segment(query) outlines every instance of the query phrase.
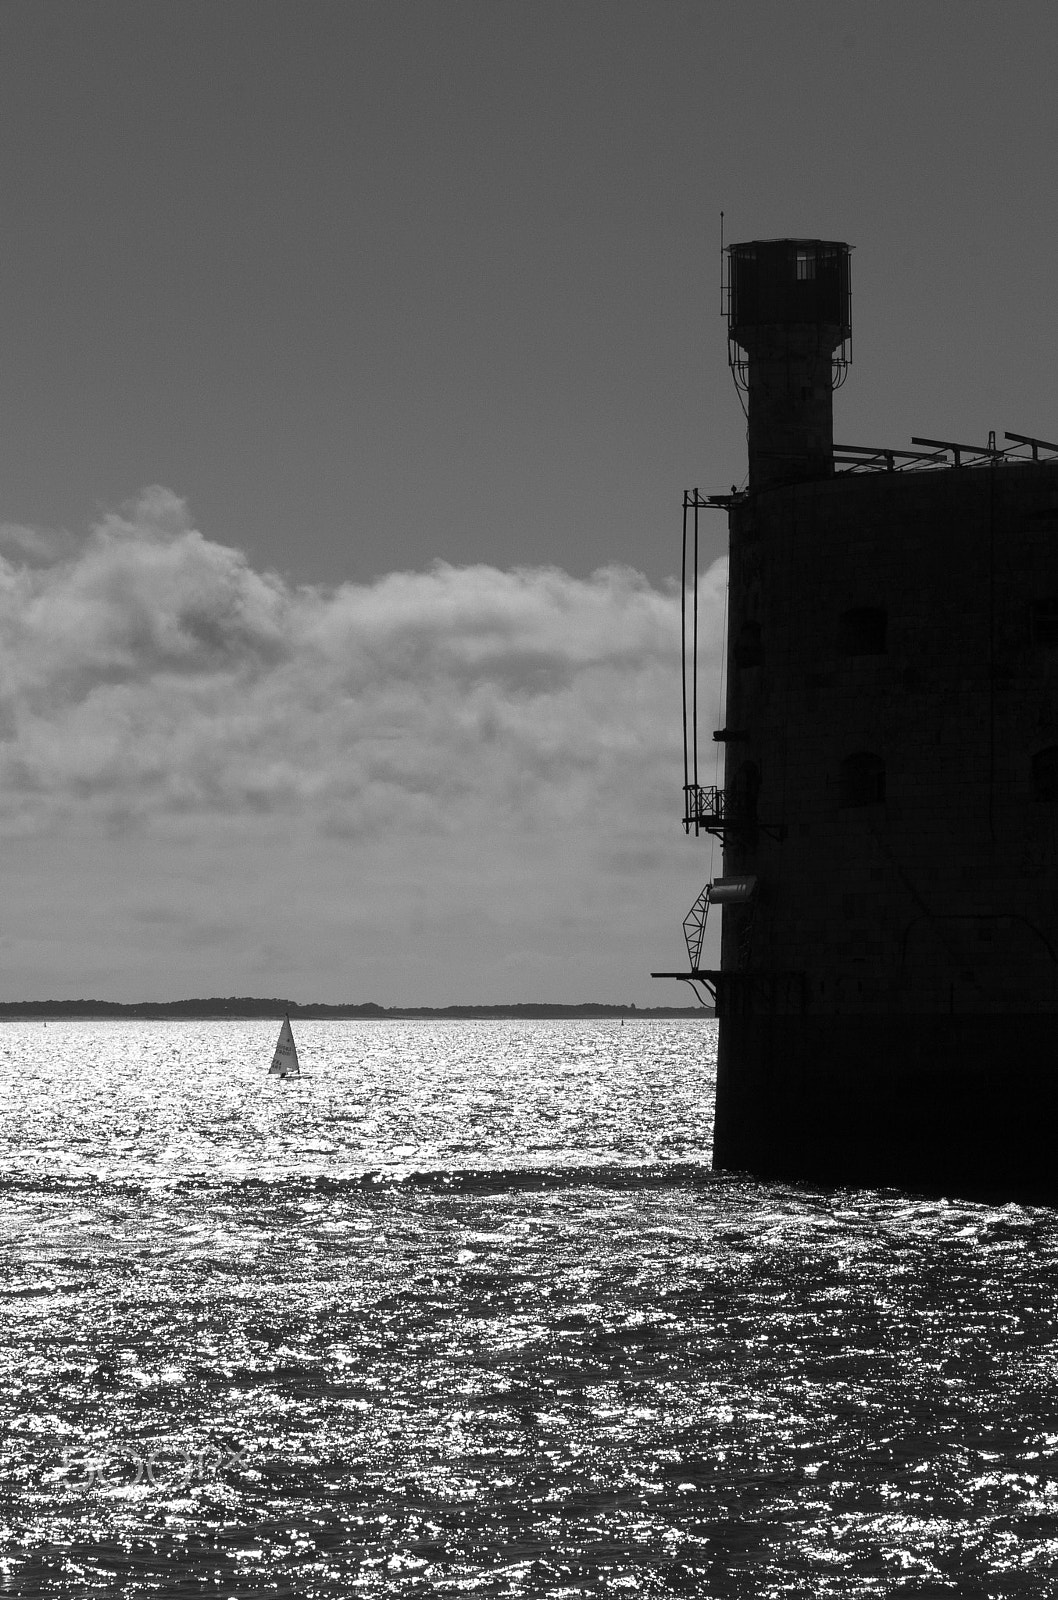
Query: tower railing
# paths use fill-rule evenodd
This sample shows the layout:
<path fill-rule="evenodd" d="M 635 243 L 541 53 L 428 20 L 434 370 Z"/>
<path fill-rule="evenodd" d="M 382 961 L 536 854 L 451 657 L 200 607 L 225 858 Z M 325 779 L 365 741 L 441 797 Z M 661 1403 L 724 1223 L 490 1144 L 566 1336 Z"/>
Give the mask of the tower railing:
<path fill-rule="evenodd" d="M 734 809 L 730 798 L 722 787 L 687 784 L 684 788 L 685 802 L 683 824 L 688 833 L 693 825 L 696 834 L 705 831 L 722 837 L 724 827 L 731 824 Z"/>
<path fill-rule="evenodd" d="M 683 823 L 686 833 L 693 828 L 696 835 L 703 832 L 723 840 L 729 836 L 744 836 L 754 833 L 762 833 L 780 842 L 786 837 L 786 827 L 780 823 L 762 821 L 757 815 L 755 805 L 739 789 L 726 789 L 720 786 L 687 784 L 684 789 L 685 802 Z"/>

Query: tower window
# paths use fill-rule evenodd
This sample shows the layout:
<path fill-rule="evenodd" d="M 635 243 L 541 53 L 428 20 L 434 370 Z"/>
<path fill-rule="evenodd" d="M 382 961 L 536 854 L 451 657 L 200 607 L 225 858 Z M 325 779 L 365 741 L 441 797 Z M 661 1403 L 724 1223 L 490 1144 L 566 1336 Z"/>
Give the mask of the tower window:
<path fill-rule="evenodd" d="M 841 763 L 839 787 L 839 807 L 846 808 L 867 806 L 884 802 L 886 789 L 885 766 L 881 758 L 871 752 L 859 751 L 845 758 Z"/>
<path fill-rule="evenodd" d="M 751 824 L 756 822 L 757 814 L 758 796 L 761 784 L 760 768 L 756 763 L 747 761 L 741 764 L 734 775 L 729 790 L 730 802 L 734 818 L 742 822 Z"/>
<path fill-rule="evenodd" d="M 1051 802 L 1058 801 L 1058 746 L 1052 746 L 1037 752 L 1032 759 L 1032 782 L 1035 798 L 1041 801 Z"/>
<path fill-rule="evenodd" d="M 1032 642 L 1038 647 L 1049 648 L 1058 647 L 1058 596 L 1039 599 L 1033 603 L 1031 614 Z"/>
<path fill-rule="evenodd" d="M 795 273 L 797 281 L 805 281 L 816 278 L 816 264 L 815 253 L 807 250 L 798 250 L 796 254 L 796 262 Z"/>
<path fill-rule="evenodd" d="M 760 623 L 753 621 L 746 621 L 741 626 L 734 646 L 734 660 L 737 667 L 749 667 L 759 665 L 762 660 L 762 644 Z"/>
<path fill-rule="evenodd" d="M 838 619 L 838 637 L 837 641 L 839 653 L 848 656 L 875 655 L 886 653 L 887 612 L 883 609 L 860 607 L 845 611 Z"/>

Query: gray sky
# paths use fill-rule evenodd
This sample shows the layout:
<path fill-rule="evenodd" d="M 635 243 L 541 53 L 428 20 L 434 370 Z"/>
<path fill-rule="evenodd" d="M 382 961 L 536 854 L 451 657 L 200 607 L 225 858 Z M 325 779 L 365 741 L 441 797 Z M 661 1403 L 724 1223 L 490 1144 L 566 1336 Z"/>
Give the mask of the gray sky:
<path fill-rule="evenodd" d="M 644 974 L 681 960 L 680 920 L 708 875 L 708 853 L 679 830 L 678 678 L 671 650 L 682 489 L 723 489 L 744 475 L 744 424 L 728 374 L 719 300 L 719 211 L 730 240 L 805 234 L 853 243 L 853 370 L 835 405 L 842 442 L 905 445 L 913 432 L 983 442 L 989 429 L 1058 433 L 1053 205 L 1058 21 L 1047 4 L 480 0 L 5 0 L 0 6 L 0 519 L 7 527 L 0 821 L 7 833 L 3 997 L 256 992 L 414 1003 L 535 998 L 673 1000 Z M 634 567 L 646 584 L 590 576 L 612 564 Z"/>

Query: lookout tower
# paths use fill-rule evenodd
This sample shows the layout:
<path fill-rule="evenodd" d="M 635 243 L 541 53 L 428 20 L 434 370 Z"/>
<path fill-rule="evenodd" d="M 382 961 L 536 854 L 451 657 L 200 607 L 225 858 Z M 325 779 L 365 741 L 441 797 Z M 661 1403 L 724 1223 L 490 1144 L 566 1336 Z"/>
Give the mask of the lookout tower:
<path fill-rule="evenodd" d="M 739 387 L 747 394 L 750 491 L 827 478 L 833 474 L 833 389 L 843 381 L 851 354 L 850 248 L 844 243 L 810 239 L 784 239 L 732 245 L 727 253 L 725 300 L 729 338 L 729 361 Z"/>

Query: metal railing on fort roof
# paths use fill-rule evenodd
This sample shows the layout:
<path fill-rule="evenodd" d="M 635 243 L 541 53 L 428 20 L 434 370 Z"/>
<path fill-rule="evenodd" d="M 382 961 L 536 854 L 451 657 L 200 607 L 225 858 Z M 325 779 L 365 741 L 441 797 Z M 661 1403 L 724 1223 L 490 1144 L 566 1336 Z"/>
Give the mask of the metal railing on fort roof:
<path fill-rule="evenodd" d="M 991 432 L 988 444 L 984 446 L 913 436 L 911 443 L 932 447 L 925 450 L 904 450 L 887 447 L 871 447 L 835 444 L 833 455 L 836 471 L 843 473 L 922 471 L 967 466 L 1058 459 L 1058 445 L 1035 437 L 1006 432 L 1003 437 L 1010 442 L 1003 448 L 996 445 L 996 434 Z"/>

